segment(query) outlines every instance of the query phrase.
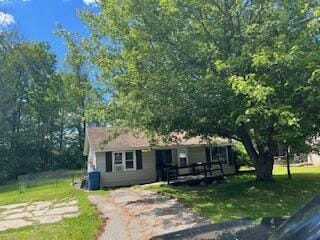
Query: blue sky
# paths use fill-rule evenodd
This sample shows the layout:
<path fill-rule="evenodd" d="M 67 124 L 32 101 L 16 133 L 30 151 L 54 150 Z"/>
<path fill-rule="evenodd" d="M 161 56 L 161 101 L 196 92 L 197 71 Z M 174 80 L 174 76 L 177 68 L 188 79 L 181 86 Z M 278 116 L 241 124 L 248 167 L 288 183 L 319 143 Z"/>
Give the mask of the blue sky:
<path fill-rule="evenodd" d="M 86 34 L 86 29 L 77 15 L 77 11 L 86 7 L 94 7 L 94 0 L 0 0 L 0 25 L 12 26 L 17 29 L 22 35 L 24 39 L 34 41 L 44 41 L 49 42 L 53 50 L 57 55 L 59 66 L 62 66 L 65 54 L 67 50 L 62 39 L 55 35 L 53 32 L 56 28 L 56 23 L 58 22 L 62 24 L 63 28 L 73 32 L 77 32 L 81 34 Z"/>

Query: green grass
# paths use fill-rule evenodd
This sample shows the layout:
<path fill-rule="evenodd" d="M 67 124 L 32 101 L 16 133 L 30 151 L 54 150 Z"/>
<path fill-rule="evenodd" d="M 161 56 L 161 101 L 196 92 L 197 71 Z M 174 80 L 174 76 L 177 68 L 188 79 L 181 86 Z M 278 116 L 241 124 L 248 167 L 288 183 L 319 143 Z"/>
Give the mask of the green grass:
<path fill-rule="evenodd" d="M 147 187 L 149 189 L 167 195 L 175 197 L 186 205 L 202 215 L 208 217 L 214 222 L 218 222 L 249 217 L 256 219 L 269 216 L 277 216 L 290 215 L 308 201 L 320 191 L 320 167 L 291 167 L 293 179 L 287 180 L 286 168 L 282 167 L 275 167 L 274 172 L 274 177 L 275 181 L 270 183 L 261 183 L 255 181 L 255 176 L 251 174 L 228 177 L 224 183 L 216 185 L 187 187 L 189 186 L 181 186 L 177 187 L 164 185 Z"/>
<path fill-rule="evenodd" d="M 95 207 L 90 204 L 88 200 L 88 193 L 74 188 L 70 184 L 72 180 L 65 180 L 55 184 L 46 184 L 28 188 L 25 192 L 20 193 L 15 184 L 12 184 L 0 187 L 0 205 L 24 202 L 29 202 L 41 200 L 50 200 L 57 199 L 57 200 L 68 197 L 76 197 L 79 203 L 81 214 L 78 218 L 65 219 L 60 222 L 53 224 L 36 225 L 3 232 L 0 232 L 0 240 L 9 240 L 16 239 L 23 240 L 32 239 L 36 240 L 53 239 L 73 239 L 82 240 L 95 239 L 98 233 L 102 221 Z M 105 194 L 105 191 L 98 191 L 97 194 Z"/>
<path fill-rule="evenodd" d="M 167 195 L 173 196 L 177 198 L 187 206 L 216 222 L 248 217 L 257 219 L 263 217 L 269 216 L 290 215 L 320 191 L 320 167 L 292 167 L 293 180 L 288 180 L 286 174 L 286 168 L 282 167 L 276 167 L 274 171 L 275 177 L 275 181 L 271 183 L 259 183 L 254 180 L 256 176 L 247 174 L 247 175 L 228 177 L 224 183 L 216 185 L 188 187 L 176 187 L 164 185 L 160 186 L 153 185 L 147 188 Z M 21 240 L 34 239 L 38 240 L 51 239 L 75 239 L 80 240 L 95 239 L 97 235 L 102 222 L 95 207 L 90 204 L 87 199 L 88 193 L 76 189 L 70 186 L 70 180 L 65 180 L 58 183 L 58 185 L 52 184 L 46 184 L 28 188 L 25 192 L 20 193 L 15 184 L 0 186 L 0 205 L 31 201 L 60 199 L 68 197 L 76 197 L 79 202 L 81 214 L 78 218 L 66 219 L 58 223 L 43 225 L 38 225 L 0 232 L 0 240 L 6 240 L 17 239 Z M 93 194 L 106 194 L 106 191 L 98 191 Z"/>

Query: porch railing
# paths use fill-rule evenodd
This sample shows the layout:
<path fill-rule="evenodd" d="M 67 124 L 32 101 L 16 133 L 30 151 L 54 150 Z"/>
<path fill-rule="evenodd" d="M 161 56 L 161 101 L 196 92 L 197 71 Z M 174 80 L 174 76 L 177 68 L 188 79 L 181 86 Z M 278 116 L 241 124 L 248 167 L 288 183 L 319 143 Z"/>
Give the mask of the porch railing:
<path fill-rule="evenodd" d="M 224 178 L 224 175 L 222 166 L 221 162 L 217 161 L 211 161 L 213 162 L 205 163 L 195 163 L 188 165 L 184 166 L 170 165 L 165 166 L 166 176 L 168 184 L 170 184 L 170 181 L 178 179 L 179 177 L 188 176 L 197 176 L 202 175 L 204 176 L 204 180 L 207 181 L 207 178 L 215 176 L 214 172 L 220 172 L 219 176 L 221 176 L 221 178 Z M 179 171 L 183 169 L 189 170 L 185 172 L 181 171 Z"/>

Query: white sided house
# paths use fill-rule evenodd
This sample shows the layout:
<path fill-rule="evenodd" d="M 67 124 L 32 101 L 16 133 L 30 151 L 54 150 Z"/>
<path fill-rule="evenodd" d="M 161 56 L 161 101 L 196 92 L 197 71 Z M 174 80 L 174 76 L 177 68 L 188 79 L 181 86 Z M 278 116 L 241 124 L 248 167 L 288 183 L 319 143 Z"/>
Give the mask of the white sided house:
<path fill-rule="evenodd" d="M 235 174 L 235 166 L 232 147 L 233 143 L 229 139 L 217 138 L 211 139 L 210 143 L 200 137 L 184 138 L 182 134 L 176 134 L 174 142 L 166 143 L 150 144 L 147 137 L 142 133 L 138 133 L 131 131 L 123 131 L 115 135 L 111 128 L 101 127 L 97 128 L 87 128 L 85 139 L 84 155 L 87 156 L 87 172 L 99 171 L 101 175 L 100 183 L 102 187 L 106 187 L 125 186 L 148 183 L 164 180 L 166 177 L 164 171 L 165 166 L 170 165 L 174 165 L 182 167 L 196 163 L 207 163 L 213 161 L 220 161 L 225 175 Z M 188 169 L 179 169 L 179 171 L 188 171 Z"/>
<path fill-rule="evenodd" d="M 320 156 L 319 152 L 310 152 L 307 156 L 308 164 L 311 164 L 315 166 L 320 166 Z M 318 148 L 319 150 L 320 146 L 320 138 L 319 136 L 317 137 L 310 142 L 310 143 L 313 148 Z"/>

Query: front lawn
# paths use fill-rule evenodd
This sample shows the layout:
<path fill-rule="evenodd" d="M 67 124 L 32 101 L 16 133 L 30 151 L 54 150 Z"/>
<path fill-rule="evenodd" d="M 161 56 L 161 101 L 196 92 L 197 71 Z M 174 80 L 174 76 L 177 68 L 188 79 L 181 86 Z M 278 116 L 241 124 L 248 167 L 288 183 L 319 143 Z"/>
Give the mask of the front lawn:
<path fill-rule="evenodd" d="M 95 239 L 98 233 L 102 221 L 95 207 L 90 204 L 87 198 L 88 193 L 74 188 L 70 185 L 71 179 L 62 181 L 57 184 L 46 184 L 28 188 L 21 194 L 15 185 L 0 186 L 0 205 L 43 200 L 50 200 L 76 197 L 78 201 L 81 213 L 79 217 L 75 218 L 65 219 L 60 222 L 52 224 L 37 225 L 0 232 L 0 240 L 9 240 L 16 239 L 23 240 L 32 239 L 36 240 L 53 239 L 67 239 L 82 240 Z"/>
<path fill-rule="evenodd" d="M 271 183 L 260 183 L 255 181 L 255 176 L 251 174 L 228 177 L 224 183 L 215 185 L 190 187 L 186 186 L 181 186 L 177 187 L 164 185 L 147 187 L 149 189 L 167 195 L 172 196 L 176 198 L 187 206 L 216 222 L 218 222 L 248 217 L 256 219 L 269 216 L 277 216 L 290 215 L 308 201 L 320 191 L 320 167 L 291 167 L 293 179 L 287 180 L 286 168 L 282 167 L 275 167 L 274 172 L 274 177 L 275 181 Z"/>

